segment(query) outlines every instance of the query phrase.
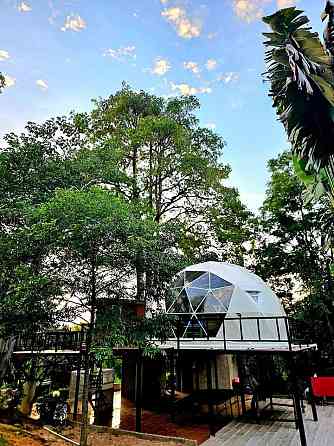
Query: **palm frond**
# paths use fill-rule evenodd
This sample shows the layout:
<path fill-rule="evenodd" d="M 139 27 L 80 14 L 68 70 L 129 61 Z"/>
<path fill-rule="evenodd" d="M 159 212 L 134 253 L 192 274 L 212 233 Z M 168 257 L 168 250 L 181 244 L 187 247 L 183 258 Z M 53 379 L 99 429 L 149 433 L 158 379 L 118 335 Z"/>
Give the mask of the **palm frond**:
<path fill-rule="evenodd" d="M 267 66 L 265 78 L 270 84 L 270 93 L 279 118 L 285 126 L 292 147 L 292 151 L 297 157 L 305 162 L 305 171 L 313 172 L 324 182 L 323 186 L 334 198 L 334 80 L 332 62 L 321 42 L 317 33 L 312 32 L 311 28 L 307 26 L 310 20 L 301 11 L 294 7 L 281 10 L 262 20 L 272 28 L 272 33 L 264 33 L 266 40 L 263 45 L 267 48 L 265 58 Z"/>

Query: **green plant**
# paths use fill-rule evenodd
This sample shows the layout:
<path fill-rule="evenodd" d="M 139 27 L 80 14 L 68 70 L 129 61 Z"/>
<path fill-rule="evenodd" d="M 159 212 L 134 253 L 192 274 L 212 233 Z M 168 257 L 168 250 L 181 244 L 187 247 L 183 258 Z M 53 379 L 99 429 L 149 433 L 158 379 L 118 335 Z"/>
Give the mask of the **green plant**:
<path fill-rule="evenodd" d="M 9 444 L 7 440 L 2 436 L 0 436 L 0 446 L 9 446 Z"/>
<path fill-rule="evenodd" d="M 294 162 L 297 174 L 318 198 L 319 193 L 326 191 L 334 204 L 334 151 L 332 142 L 334 135 L 334 82 L 332 60 L 319 38 L 318 34 L 313 32 L 309 26 L 309 19 L 299 10 L 293 7 L 283 9 L 268 17 L 264 17 L 263 21 L 272 28 L 272 33 L 263 33 L 267 40 L 263 43 L 267 49 L 266 54 L 267 71 L 265 76 L 271 87 L 269 93 L 273 100 L 274 107 L 287 132 L 292 150 L 296 158 Z"/>

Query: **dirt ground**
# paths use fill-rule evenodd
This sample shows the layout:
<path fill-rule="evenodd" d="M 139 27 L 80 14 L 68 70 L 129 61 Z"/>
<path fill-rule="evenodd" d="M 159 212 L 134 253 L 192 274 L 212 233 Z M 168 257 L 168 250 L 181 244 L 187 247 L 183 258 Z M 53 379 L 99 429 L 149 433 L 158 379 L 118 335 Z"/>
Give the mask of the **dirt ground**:
<path fill-rule="evenodd" d="M 12 425 L 0 424 L 0 446 L 51 446 L 55 445 L 60 446 L 65 446 L 65 444 L 63 441 L 59 441 L 42 429 L 28 425 Z M 66 446 L 68 446 L 67 442 Z"/>
<path fill-rule="evenodd" d="M 209 427 L 207 423 L 197 424 L 190 419 L 184 420 L 180 423 L 172 422 L 170 414 L 166 413 L 159 413 L 144 409 L 142 413 L 142 432 L 167 436 L 196 440 L 200 444 L 207 440 L 210 436 L 209 431 Z M 135 429 L 135 408 L 133 403 L 124 399 L 122 401 L 122 407 L 120 428 L 125 430 L 134 431 Z"/>
<path fill-rule="evenodd" d="M 171 417 L 169 413 L 159 413 L 144 409 L 142 413 L 142 432 L 188 439 L 197 441 L 199 445 L 206 441 L 210 436 L 210 429 L 208 423 L 203 417 L 195 419 L 192 413 L 184 414 L 183 417 L 177 416 L 177 422 L 172 422 Z M 126 430 L 135 431 L 135 410 L 134 403 L 128 400 L 122 399 L 120 428 Z M 219 430 L 229 421 L 228 417 L 230 414 L 237 418 L 240 414 L 240 404 L 235 401 L 227 406 L 227 411 L 226 420 L 222 419 L 216 421 L 213 427 L 215 432 Z M 219 407 L 223 414 L 225 414 L 224 407 Z M 215 410 L 219 409 L 217 406 Z"/>
<path fill-rule="evenodd" d="M 169 443 L 157 441 L 145 440 L 137 438 L 133 436 L 117 436 L 107 433 L 90 433 L 88 442 L 89 446 L 166 446 L 168 443 L 168 446 L 183 446 L 178 443 Z M 66 429 L 63 433 L 66 437 L 78 442 L 79 440 L 79 429 Z"/>
<path fill-rule="evenodd" d="M 12 425 L 0 424 L 0 446 L 68 446 L 69 444 L 49 433 L 45 430 L 36 426 L 26 424 L 22 426 L 20 425 Z M 143 440 L 130 436 L 116 436 L 108 434 L 94 434 L 90 433 L 88 444 L 91 446 L 166 446 L 166 442 L 160 442 L 147 440 Z M 79 441 L 79 430 L 68 429 L 61 434 L 76 441 Z M 176 443 L 168 443 L 169 446 L 182 446 Z"/>

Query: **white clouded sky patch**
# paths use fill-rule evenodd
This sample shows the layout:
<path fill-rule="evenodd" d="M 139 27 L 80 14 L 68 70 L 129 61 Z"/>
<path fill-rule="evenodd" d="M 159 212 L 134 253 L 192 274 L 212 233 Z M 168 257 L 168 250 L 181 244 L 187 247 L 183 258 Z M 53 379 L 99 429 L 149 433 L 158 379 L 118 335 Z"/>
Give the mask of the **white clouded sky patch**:
<path fill-rule="evenodd" d="M 7 52 L 9 51 L 4 50 L 0 50 L 0 61 L 8 60 L 10 57 L 9 53 Z"/>
<path fill-rule="evenodd" d="M 216 69 L 218 64 L 217 60 L 213 59 L 208 59 L 205 66 L 208 71 L 211 71 Z"/>
<path fill-rule="evenodd" d="M 253 22 L 255 20 L 260 20 L 264 14 L 263 8 L 265 4 L 271 3 L 272 0 L 233 0 L 233 7 L 236 14 L 240 19 L 249 23 Z"/>
<path fill-rule="evenodd" d="M 176 91 L 180 93 L 181 95 L 186 96 L 201 94 L 208 94 L 212 92 L 212 89 L 209 87 L 197 87 L 189 86 L 191 85 L 185 83 L 177 84 L 176 84 L 172 82 L 170 84 L 172 91 L 176 92 Z"/>
<path fill-rule="evenodd" d="M 206 127 L 211 130 L 215 130 L 216 128 L 216 124 L 211 122 L 212 123 L 208 123 L 207 122 Z"/>
<path fill-rule="evenodd" d="M 79 16 L 80 15 L 76 15 L 70 14 L 72 15 L 67 16 L 64 25 L 61 29 L 63 31 L 71 30 L 77 32 L 81 31 L 87 27 L 86 21 Z"/>
<path fill-rule="evenodd" d="M 18 6 L 18 11 L 23 12 L 28 12 L 32 10 L 31 6 L 26 2 L 22 1 Z"/>
<path fill-rule="evenodd" d="M 201 71 L 199 66 L 198 63 L 191 61 L 186 61 L 188 62 L 184 62 L 183 65 L 185 69 L 190 71 L 195 75 L 200 73 L 200 71 Z"/>
<path fill-rule="evenodd" d="M 119 60 L 134 59 L 136 59 L 136 52 L 135 54 L 136 47 L 132 45 L 130 46 L 120 47 L 116 49 L 109 48 L 102 54 L 105 56 L 111 57 L 111 58 Z"/>
<path fill-rule="evenodd" d="M 221 81 L 227 84 L 238 81 L 240 77 L 238 73 L 234 72 L 225 72 L 227 73 L 220 74 L 217 79 L 219 81 Z"/>
<path fill-rule="evenodd" d="M 201 32 L 202 26 L 199 20 L 192 19 L 188 16 L 186 10 L 182 7 L 178 6 L 174 6 L 169 8 L 165 8 L 161 13 L 161 14 L 167 21 L 173 25 L 176 30 L 177 34 L 182 38 L 187 39 L 191 39 L 200 36 Z"/>
<path fill-rule="evenodd" d="M 37 80 L 36 79 L 36 84 L 41 90 L 46 91 L 48 88 L 48 86 L 47 82 L 41 79 Z"/>
<path fill-rule="evenodd" d="M 218 36 L 218 32 L 211 32 L 209 33 L 208 33 L 207 37 L 210 41 L 211 40 L 217 37 Z"/>
<path fill-rule="evenodd" d="M 16 79 L 10 76 L 11 75 L 4 74 L 5 83 L 5 87 L 13 87 L 16 83 Z"/>
<path fill-rule="evenodd" d="M 153 66 L 151 70 L 152 74 L 159 75 L 157 76 L 162 76 L 168 72 L 171 68 L 171 65 L 167 59 L 159 58 L 158 57 L 155 61 Z"/>
<path fill-rule="evenodd" d="M 296 2 L 296 0 L 277 0 L 277 7 L 280 8 L 284 8 L 288 7 L 295 6 Z"/>

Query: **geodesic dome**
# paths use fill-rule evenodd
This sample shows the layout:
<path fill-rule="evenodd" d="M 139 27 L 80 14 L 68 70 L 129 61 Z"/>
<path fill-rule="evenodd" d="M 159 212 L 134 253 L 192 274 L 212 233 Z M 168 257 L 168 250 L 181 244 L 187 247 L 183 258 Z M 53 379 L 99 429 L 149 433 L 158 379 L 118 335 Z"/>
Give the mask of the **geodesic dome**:
<path fill-rule="evenodd" d="M 171 287 L 170 294 L 166 307 L 167 313 L 177 315 L 183 322 L 181 329 L 181 337 L 188 338 L 213 337 L 240 340 L 283 340 L 287 339 L 285 320 L 279 318 L 287 316 L 278 298 L 262 279 L 245 268 L 232 264 L 220 262 L 207 262 L 190 266 L 179 273 Z M 244 318 L 241 325 L 238 318 Z M 225 318 L 224 327 L 221 320 Z"/>

